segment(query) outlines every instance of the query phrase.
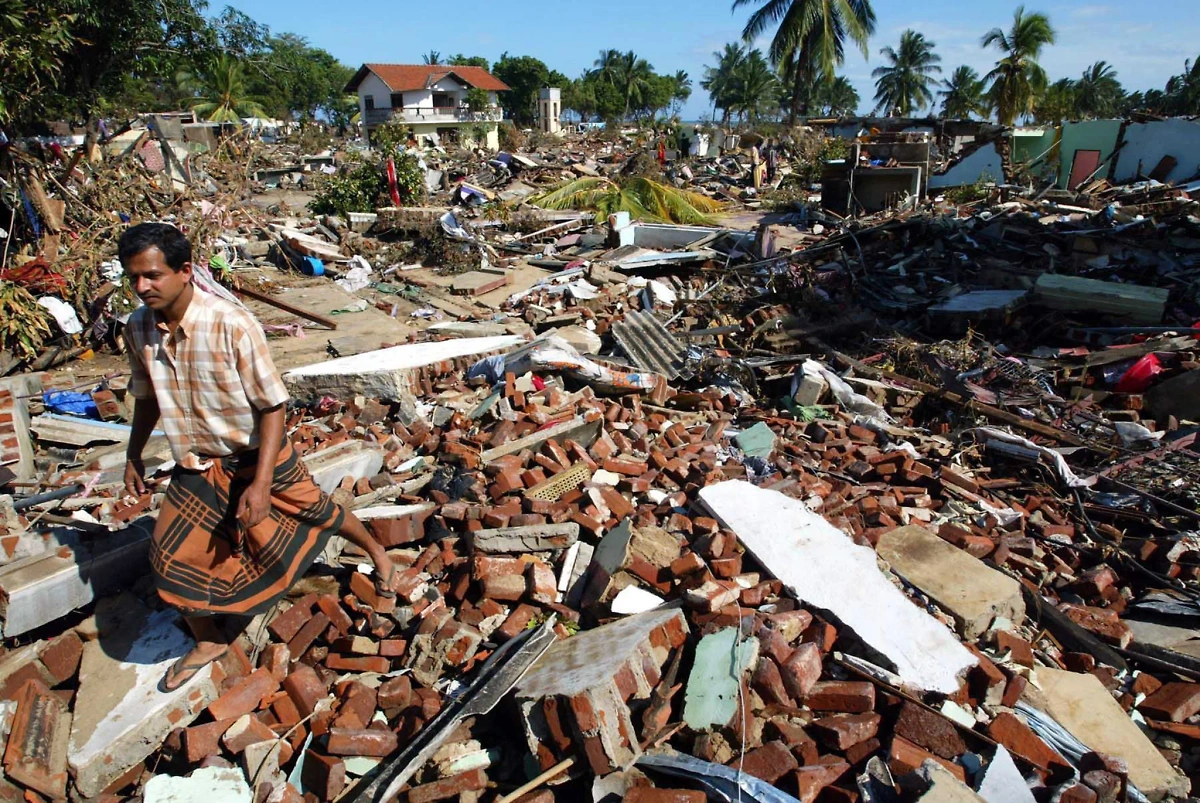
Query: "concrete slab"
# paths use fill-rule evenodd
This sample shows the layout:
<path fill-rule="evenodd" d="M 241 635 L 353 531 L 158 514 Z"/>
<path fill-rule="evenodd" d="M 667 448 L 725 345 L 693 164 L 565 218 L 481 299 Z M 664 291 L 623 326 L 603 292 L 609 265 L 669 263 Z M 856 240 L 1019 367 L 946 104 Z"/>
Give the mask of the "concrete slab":
<path fill-rule="evenodd" d="M 167 775 L 157 775 L 146 783 L 143 794 L 143 803 L 251 803 L 253 796 L 242 772 L 237 769 L 213 767 L 195 770 L 189 777 L 179 777 Z"/>
<path fill-rule="evenodd" d="M 171 693 L 160 692 L 157 685 L 168 668 L 194 644 L 181 628 L 178 614 L 172 610 L 151 612 L 130 595 L 103 600 L 97 607 L 95 619 L 98 638 L 85 644 L 81 662 L 68 759 L 77 787 L 84 797 L 97 797 L 110 783 L 155 751 L 174 728 L 188 726 L 217 695 L 209 667 L 205 667 L 194 679 Z"/>
<path fill-rule="evenodd" d="M 355 440 L 347 440 L 328 448 L 305 455 L 302 459 L 316 484 L 326 493 L 332 493 L 347 475 L 352 476 L 356 479 L 372 477 L 379 473 L 383 465 L 384 451 L 379 444 Z"/>
<path fill-rule="evenodd" d="M 307 337 L 269 334 L 268 344 L 277 369 L 285 371 L 326 358 L 326 343 L 330 341 L 344 354 L 355 354 L 377 349 L 383 344 L 404 342 L 417 328 L 401 321 L 372 306 L 361 312 L 334 316 L 338 325 L 337 331 L 329 330 L 264 303 L 248 299 L 241 299 L 264 326 L 284 326 L 305 323 Z M 277 282 L 281 280 L 286 286 L 272 297 L 295 307 L 325 316 L 354 302 L 359 297 L 342 290 L 327 277 L 301 278 L 290 277 L 275 271 L 266 271 L 270 279 Z"/>
<path fill-rule="evenodd" d="M 509 281 L 509 275 L 483 271 L 469 271 L 455 277 L 451 286 L 453 294 L 475 296 L 483 295 L 507 286 Z"/>
<path fill-rule="evenodd" d="M 740 689 L 745 672 L 758 661 L 758 639 L 740 637 L 738 628 L 730 627 L 703 637 L 697 646 L 693 666 L 687 682 L 683 718 L 688 727 L 699 732 L 730 725 L 737 713 Z"/>
<path fill-rule="evenodd" d="M 875 551 L 854 544 L 850 538 L 792 497 L 739 480 L 708 486 L 700 491 L 700 498 L 724 526 L 732 530 L 760 564 L 783 583 L 800 600 L 830 612 L 889 663 L 905 684 L 921 689 L 950 694 L 958 690 L 960 675 L 978 662 L 947 628 L 912 603 L 878 568 Z"/>
<path fill-rule="evenodd" d="M 922 781 L 928 785 L 927 791 L 918 798 L 919 803 L 985 803 L 985 799 L 978 795 L 938 762 L 928 758 L 917 771 Z"/>
<path fill-rule="evenodd" d="M 508 349 L 523 341 L 517 336 L 495 336 L 403 345 L 320 362 L 294 369 L 283 374 L 284 383 L 296 397 L 308 399 L 330 394 L 342 399 L 359 394 L 372 398 L 399 400 L 415 395 L 414 383 L 419 381 L 421 369 L 465 358 L 476 358 Z"/>
<path fill-rule="evenodd" d="M 991 623 L 999 615 L 1018 624 L 1024 619 L 1025 608 L 1020 585 L 1017 581 L 993 569 L 924 528 L 916 526 L 905 526 L 883 534 L 876 547 L 877 554 L 889 563 L 894 571 L 928 595 L 954 617 L 964 637 L 972 642 L 988 630 Z"/>
<path fill-rule="evenodd" d="M 1038 668 L 1036 686 L 1031 682 L 1025 694 L 1025 702 L 1049 715 L 1077 739 L 1094 751 L 1119 757 L 1127 763 L 1130 779 L 1151 801 L 1160 800 L 1167 796 L 1182 797 L 1188 794 L 1191 782 L 1185 777 L 1178 775 L 1154 745 L 1131 719 L 1094 675 Z"/>
<path fill-rule="evenodd" d="M 978 785 L 977 794 L 989 803 L 1036 803 L 1033 795 L 1007 749 L 1000 745 L 984 772 L 982 781 Z"/>

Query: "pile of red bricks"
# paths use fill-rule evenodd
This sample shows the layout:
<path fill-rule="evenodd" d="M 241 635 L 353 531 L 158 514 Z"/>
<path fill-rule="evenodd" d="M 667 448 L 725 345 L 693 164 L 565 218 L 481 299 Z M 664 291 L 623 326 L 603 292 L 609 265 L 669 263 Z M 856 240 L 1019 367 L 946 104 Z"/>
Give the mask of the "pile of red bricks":
<path fill-rule="evenodd" d="M 721 391 L 604 400 L 586 389 L 571 394 L 551 381 L 542 391 L 520 392 L 511 374 L 502 386 L 504 405 L 471 415 L 490 390 L 453 372 L 427 383 L 426 395 L 453 407 L 438 426 L 424 419 L 401 423 L 394 408 L 369 400 L 317 418 L 298 415 L 291 421 L 294 442 L 305 451 L 355 437 L 378 442 L 388 453 L 380 477 L 345 481 L 345 502 L 415 478 L 393 470 L 417 454 L 436 465 L 432 481 L 388 503 L 419 506 L 406 515 L 369 520 L 401 574 L 398 597 L 380 596 L 369 576 L 349 566 L 318 572 L 260 628 L 252 628 L 216 667 L 217 698 L 195 722 L 174 732 L 154 758 L 135 768 L 108 791 L 112 800 L 132 797 L 151 773 L 185 774 L 199 766 L 243 765 L 273 743 L 281 770 L 256 777 L 260 799 L 334 801 L 374 765 L 406 746 L 441 711 L 452 680 L 466 683 L 497 647 L 553 615 L 560 639 L 615 621 L 610 602 L 631 586 L 681 604 L 689 625 L 668 661 L 645 667 L 646 689 L 622 676 L 613 679 L 637 732 L 621 736 L 640 751 L 663 745 L 752 775 L 805 802 L 860 800 L 856 778 L 871 761 L 882 762 L 900 779 L 932 760 L 966 783 L 977 782 L 978 757 L 1004 744 L 1044 800 L 1111 800 L 1129 781 L 1119 756 L 1085 755 L 1079 775 L 1012 710 L 1042 665 L 1096 675 L 1119 703 L 1148 721 L 1161 752 L 1187 775 L 1195 775 L 1200 686 L 1161 672 L 1123 675 L 1077 645 L 1065 646 L 1036 626 L 988 632 L 968 646 L 980 661 L 949 698 L 919 697 L 864 674 L 839 653 L 862 654 L 853 633 L 795 601 L 696 500 L 699 488 L 730 479 L 750 479 L 802 500 L 858 543 L 873 546 L 884 533 L 907 524 L 926 526 L 947 542 L 1062 600 L 1064 616 L 1111 646 L 1129 646 L 1131 635 L 1120 616 L 1144 579 L 1090 546 L 1071 500 L 1031 481 L 1020 466 L 952 460 L 950 441 L 903 433 L 916 450 L 888 449 L 900 438 L 842 415 L 806 424 L 762 410 L 743 410 Z M 521 737 L 521 714 L 505 706 L 464 722 L 402 793 L 408 802 L 495 800 L 525 783 L 527 765 L 551 771 L 566 757 L 576 761 L 522 801 L 574 801 L 591 794 L 593 775 L 613 768 L 587 753 L 579 710 L 533 752 Z M 697 733 L 682 721 L 682 700 L 696 640 L 731 626 L 757 641 L 757 658 L 740 682 L 741 717 Z M 5 698 L 28 699 L 30 683 L 43 684 L 65 706 L 72 703 L 71 643 L 56 642 L 17 673 L 0 668 Z M 694 785 L 646 770 L 621 773 L 626 801 L 703 801 Z M 729 431 L 768 423 L 777 440 L 764 472 L 752 473 L 732 449 Z M 1172 578 L 1195 580 L 1196 568 L 1167 543 L 1148 540 L 1134 548 L 1141 565 Z M 0 793 L 37 800 L 38 787 L 20 774 L 25 708 L 18 706 Z M 477 549 L 477 533 L 514 527 L 535 545 L 518 553 Z M 573 535 L 538 536 L 549 525 L 577 525 L 579 549 Z M 627 521 L 629 542 L 614 550 L 605 538 Z M 1096 523 L 1100 535 L 1118 545 L 1126 535 L 1112 524 Z M 488 458 L 486 454 L 524 438 L 529 447 Z M 302 758 L 301 790 L 283 780 Z M 572 422 L 564 437 L 539 441 L 538 435 Z M 946 714 L 947 701 L 977 725 Z M 1021 513 L 1006 524 L 993 510 Z"/>

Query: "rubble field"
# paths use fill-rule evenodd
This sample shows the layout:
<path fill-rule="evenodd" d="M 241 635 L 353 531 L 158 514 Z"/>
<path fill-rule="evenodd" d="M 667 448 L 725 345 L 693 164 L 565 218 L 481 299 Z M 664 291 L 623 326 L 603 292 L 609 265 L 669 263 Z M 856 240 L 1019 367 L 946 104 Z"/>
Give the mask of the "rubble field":
<path fill-rule="evenodd" d="M 152 161 L 141 136 L 123 154 L 48 186 L 53 171 L 27 156 L 26 184 L 42 176 L 39 206 L 59 214 L 19 265 L 0 266 L 34 295 L 119 298 L 118 213 L 134 220 L 173 218 L 207 258 L 213 281 L 263 321 L 293 397 L 286 432 L 320 487 L 356 513 L 386 548 L 402 579 L 395 599 L 375 593 L 369 561 L 335 537 L 311 572 L 270 613 L 229 625 L 240 628 L 230 652 L 174 693 L 158 688 L 165 669 L 191 647 L 181 618 L 157 600 L 146 557 L 171 453 L 160 434 L 144 453 L 152 494 L 123 495 L 130 400 L 117 346 L 122 312 L 111 305 L 65 299 L 82 328 L 50 338 L 36 361 L 12 362 L 0 382 L 0 801 L 1106 803 L 1187 798 L 1200 773 L 1200 207 L 1186 189 L 1153 181 L 1075 191 L 993 185 L 961 204 L 941 196 L 849 221 L 797 197 L 800 146 L 786 138 L 776 185 L 754 193 L 745 145 L 658 166 L 634 136 L 576 137 L 498 159 L 440 149 L 421 154 L 430 192 L 422 205 L 313 217 L 263 182 L 338 171 L 341 151 L 306 168 L 304 158 L 255 146 L 237 155 Z M 528 201 L 575 178 L 651 172 L 724 205 L 702 225 L 541 208 Z"/>

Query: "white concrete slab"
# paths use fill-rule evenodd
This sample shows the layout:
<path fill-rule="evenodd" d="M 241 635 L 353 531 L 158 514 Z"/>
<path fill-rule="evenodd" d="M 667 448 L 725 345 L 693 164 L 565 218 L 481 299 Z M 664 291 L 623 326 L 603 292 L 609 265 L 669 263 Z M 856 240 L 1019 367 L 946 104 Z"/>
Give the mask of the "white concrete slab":
<path fill-rule="evenodd" d="M 958 677 L 977 662 L 950 630 L 917 607 L 878 569 L 875 552 L 856 543 L 798 500 L 739 480 L 708 486 L 700 491 L 700 498 L 722 524 L 733 531 L 754 557 L 801 601 L 829 611 L 871 647 L 893 664 L 895 672 L 905 683 L 920 689 L 951 694 L 958 689 Z"/>
<path fill-rule="evenodd" d="M 411 381 L 418 369 L 446 361 L 498 352 L 523 342 L 522 338 L 514 336 L 492 336 L 403 345 L 330 360 L 294 369 L 283 374 L 284 383 L 297 398 L 312 398 L 324 395 L 346 396 L 359 394 L 372 398 L 398 400 L 412 395 Z"/>
<path fill-rule="evenodd" d="M 171 609 L 152 613 L 129 595 L 102 601 L 95 618 L 99 638 L 85 643 L 79 675 L 80 679 L 70 737 L 68 762 L 80 793 L 89 798 L 98 796 L 114 780 L 155 751 L 174 728 L 188 726 L 217 696 L 210 665 L 174 692 L 162 693 L 157 687 L 167 669 L 193 646 L 193 641 L 180 627 L 179 615 Z"/>
<path fill-rule="evenodd" d="M 977 792 L 987 803 L 1037 803 L 1023 777 L 1006 748 L 1001 745 L 984 771 L 984 776 L 978 787 Z"/>
<path fill-rule="evenodd" d="M 212 767 L 197 770 L 187 777 L 179 777 L 167 775 L 157 775 L 147 782 L 143 795 L 143 803 L 251 803 L 253 796 L 242 772 L 237 769 Z"/>

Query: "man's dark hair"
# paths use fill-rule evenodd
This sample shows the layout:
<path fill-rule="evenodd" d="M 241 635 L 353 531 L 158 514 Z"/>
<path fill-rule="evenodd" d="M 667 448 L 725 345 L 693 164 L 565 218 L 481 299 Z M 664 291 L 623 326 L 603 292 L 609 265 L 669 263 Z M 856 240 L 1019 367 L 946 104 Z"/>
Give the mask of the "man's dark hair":
<path fill-rule="evenodd" d="M 163 253 L 166 262 L 173 271 L 180 271 L 184 264 L 192 260 L 192 247 L 185 235 L 173 225 L 162 223 L 149 222 L 136 225 L 126 230 L 121 236 L 118 243 L 118 254 L 120 261 L 124 264 L 149 248 L 156 247 Z"/>

